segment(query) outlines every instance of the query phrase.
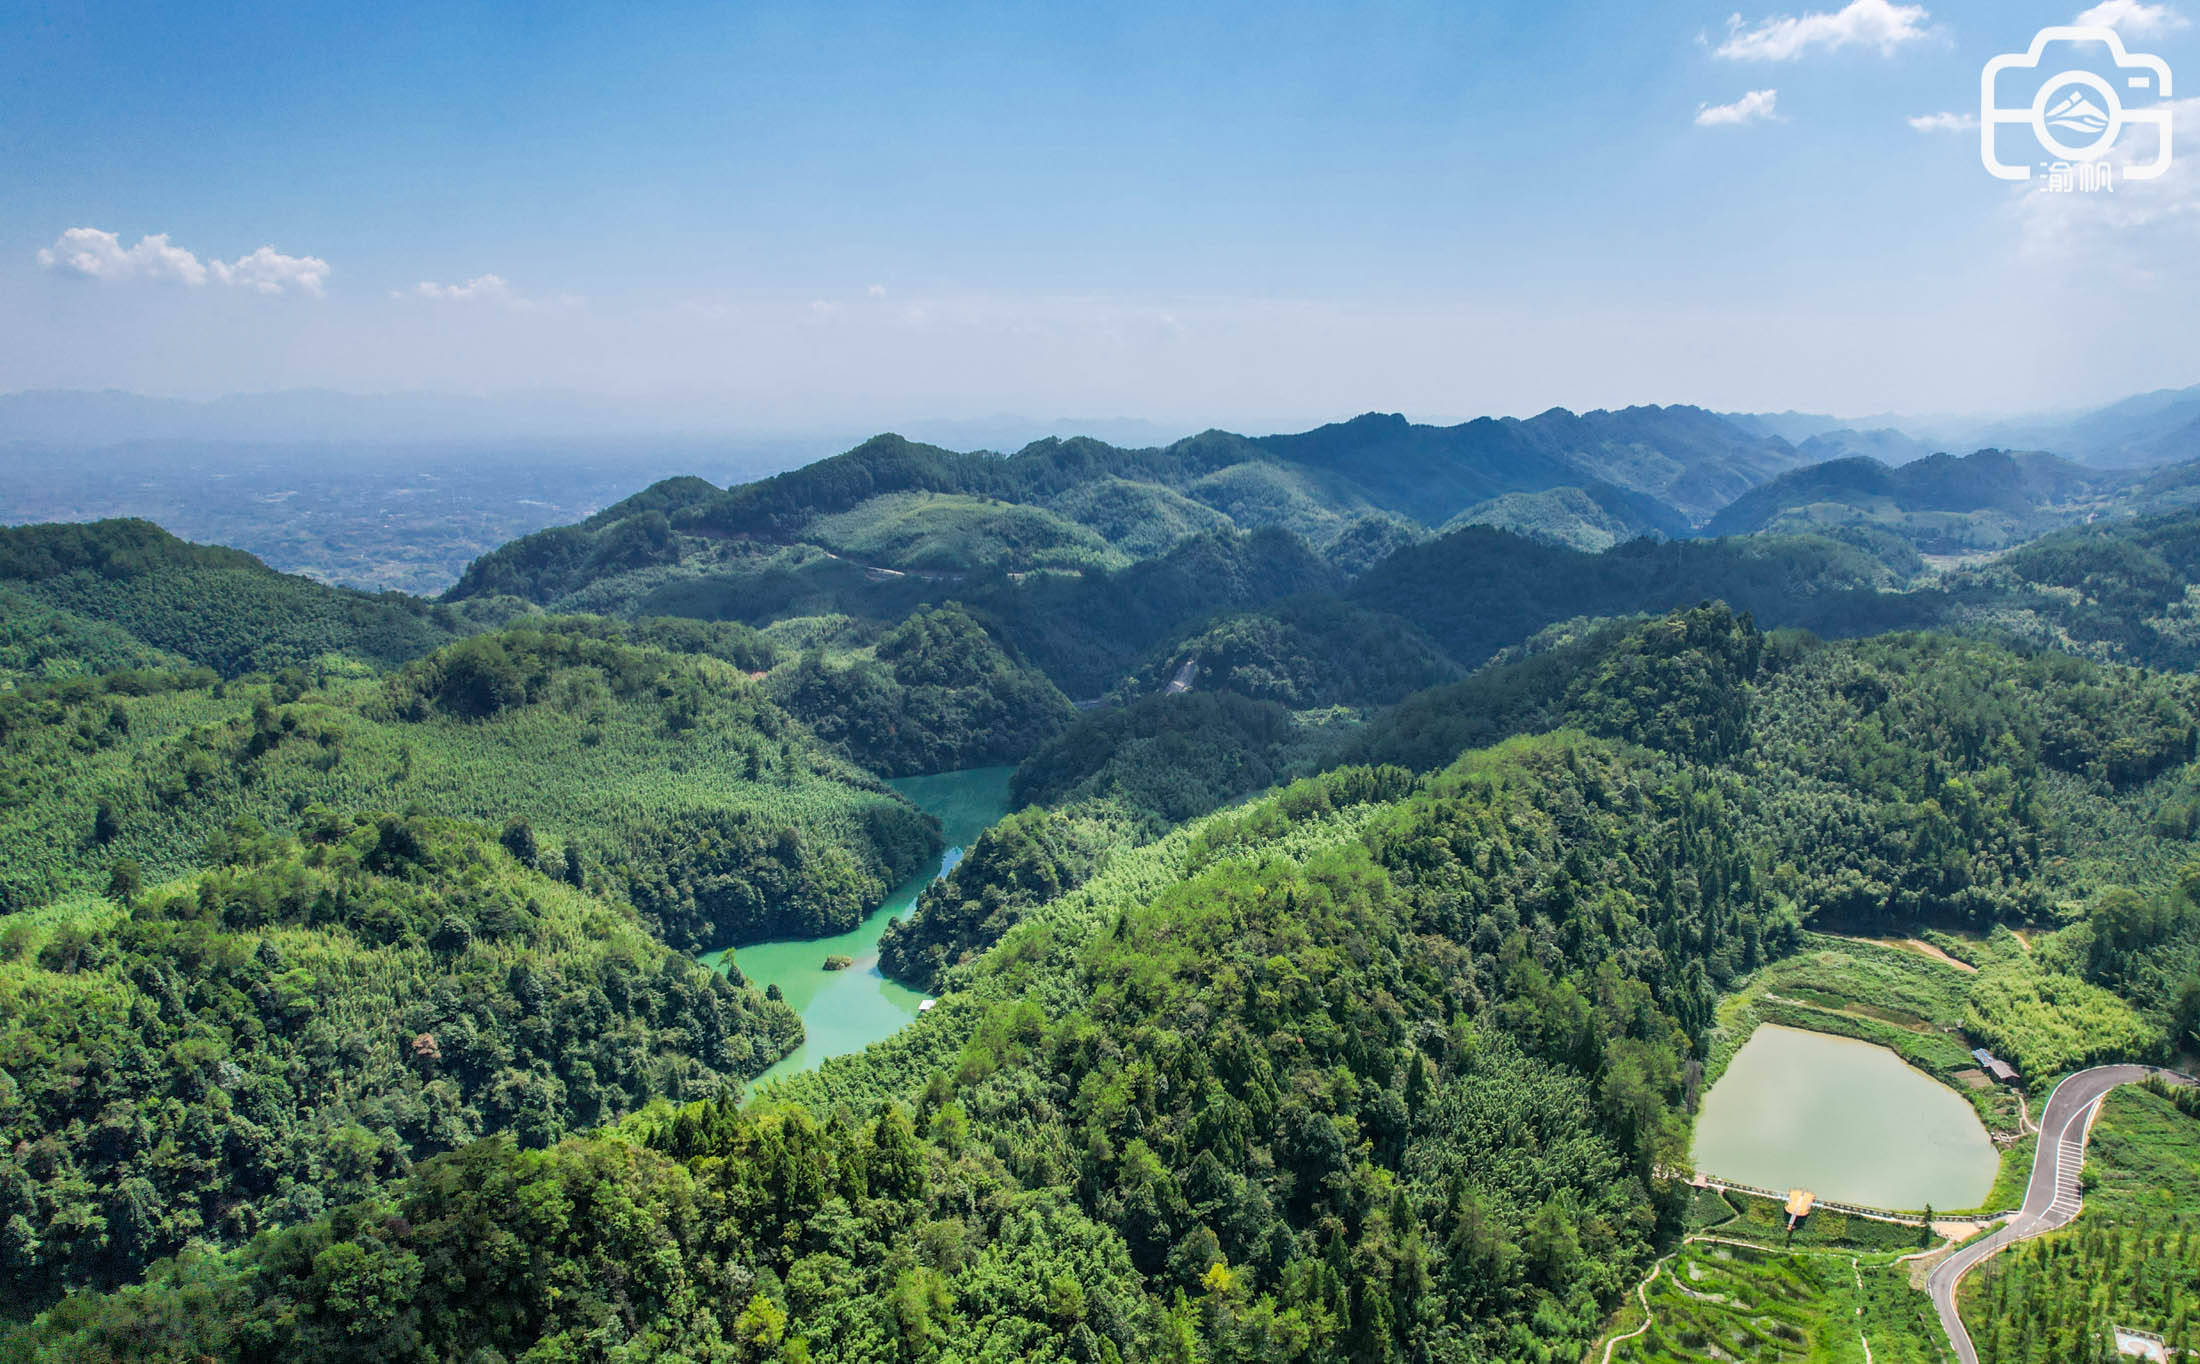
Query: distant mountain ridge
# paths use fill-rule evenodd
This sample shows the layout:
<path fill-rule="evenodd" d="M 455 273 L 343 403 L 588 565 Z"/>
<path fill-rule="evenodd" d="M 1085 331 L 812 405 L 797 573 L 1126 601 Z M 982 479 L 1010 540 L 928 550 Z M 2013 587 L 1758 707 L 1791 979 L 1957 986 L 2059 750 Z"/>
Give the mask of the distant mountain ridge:
<path fill-rule="evenodd" d="M 2200 458 L 2200 385 L 2185 388 L 2156 390 L 2095 407 L 2011 418 L 1985 418 L 1940 414 L 1880 414 L 1847 418 L 1799 412 L 1719 414 L 1743 431 L 1786 439 L 1807 454 L 1829 459 L 1844 454 L 1868 454 L 1896 464 L 1936 451 L 1994 448 L 2048 451 L 2084 465 L 2105 469 L 2131 469 Z"/>
<path fill-rule="evenodd" d="M 1996 423 L 1984 430 L 1985 442 L 2053 450 L 2081 462 L 2107 468 L 2130 468 L 2200 458 L 2200 384 L 2189 388 L 2156 390 L 2059 420 L 2020 420 Z"/>
<path fill-rule="evenodd" d="M 1685 516 L 1655 499 L 1594 481 L 1582 487 L 1561 487 L 1530 493 L 1507 493 L 1458 513 L 1441 528 L 1445 532 L 1477 525 L 1512 531 L 1543 542 L 1594 552 L 1643 536 L 1668 539 L 1686 538 L 1694 532 Z"/>
<path fill-rule="evenodd" d="M 1556 408 L 1530 419 L 1482 418 L 1446 428 L 1412 423 L 1399 414 L 1371 413 L 1304 432 L 1251 437 L 1213 429 L 1162 447 L 1129 449 L 1084 437 L 1038 440 L 1010 456 L 949 450 L 887 434 L 810 465 L 731 489 L 714 501 L 690 487 L 679 499 L 692 525 L 724 533 L 768 536 L 788 533 L 824 514 L 847 511 L 873 497 L 909 492 L 977 495 L 1037 505 L 1103 479 L 1116 478 L 1170 489 L 1230 515 L 1244 528 L 1287 522 L 1289 516 L 1251 504 L 1305 496 L 1346 517 L 1382 511 L 1434 528 L 1478 505 L 1508 494 L 1578 488 L 1644 526 L 1674 534 L 1709 517 L 1740 493 L 1806 461 L 1779 437 L 1754 435 L 1701 408 L 1675 406 L 1575 413 Z M 1244 487 L 1247 477 L 1268 486 Z"/>
<path fill-rule="evenodd" d="M 1679 405 L 1582 413 L 1556 407 L 1530 419 L 1482 418 L 1450 427 L 1416 425 L 1395 414 L 1371 414 L 1304 433 L 1253 438 L 1253 445 L 1288 459 L 1350 479 L 1376 503 L 1429 524 L 1441 524 L 1467 507 L 1504 494 L 1601 483 L 1659 500 L 1696 522 L 1707 518 L 1740 492 L 1803 462 L 1791 444 L 1777 436 L 1754 434 L 1702 408 Z"/>
<path fill-rule="evenodd" d="M 2130 474 L 2084 467 L 2053 454 L 1986 449 L 1961 457 L 1937 454 L 1896 466 L 1865 457 L 1839 459 L 1791 471 L 1742 495 L 1704 526 L 1707 536 L 1739 535 L 1768 531 L 1837 533 L 1857 530 L 1890 533 L 1924 553 L 1955 553 L 1997 549 L 2095 516 L 2174 507 L 2182 502 L 2174 469 L 2136 486 Z"/>
<path fill-rule="evenodd" d="M 1905 509 L 1966 512 L 1991 509 L 2018 511 L 2085 491 L 2101 482 L 2098 476 L 2058 457 L 2037 452 L 2015 453 L 1988 449 L 1961 457 L 1939 454 L 1896 467 L 1865 456 L 1832 460 L 1787 473 L 1737 498 L 1705 526 L 1710 534 L 1735 534 L 1760 529 L 1776 510 L 1805 503 L 1860 497 L 1896 499 Z"/>
<path fill-rule="evenodd" d="M 1576 413 L 1557 407 L 1531 418 L 1481 418 L 1451 426 L 1416 424 L 1397 414 L 1372 413 L 1302 432 L 1255 436 L 1209 431 L 1162 446 L 1115 445 L 1086 436 L 1046 436 L 1021 446 L 1018 456 L 1044 455 L 1067 470 L 1121 462 L 1125 456 L 1160 450 L 1192 477 L 1265 454 L 1328 495 L 1437 527 L 1467 508 L 1508 493 L 1605 484 L 1664 503 L 1699 523 L 1740 492 L 1804 460 L 1785 438 L 1753 431 L 1700 408 L 1677 405 Z M 558 392 L 489 398 L 429 393 L 362 395 L 312 389 L 237 395 L 202 402 L 115 391 L 39 390 L 0 395 L 0 443 L 81 450 L 154 441 L 263 444 L 637 437 L 646 432 L 693 433 L 727 423 L 643 404 Z M 988 443 L 1015 432 L 1070 425 L 1006 419 L 917 423 L 913 432 L 961 442 Z M 832 437 L 740 437 L 758 452 L 773 448 L 794 459 L 821 449 Z M 1106 435 L 1134 439 L 1164 430 L 1150 423 L 1109 420 L 1091 424 Z M 934 491 L 980 491 L 992 480 L 962 471 Z"/>

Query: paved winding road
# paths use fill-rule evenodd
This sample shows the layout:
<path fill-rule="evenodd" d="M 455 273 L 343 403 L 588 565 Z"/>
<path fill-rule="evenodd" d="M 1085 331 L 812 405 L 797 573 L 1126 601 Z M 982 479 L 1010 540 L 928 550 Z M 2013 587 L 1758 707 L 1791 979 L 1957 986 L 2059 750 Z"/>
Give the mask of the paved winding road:
<path fill-rule="evenodd" d="M 2115 1064 L 2077 1072 L 2065 1078 L 2052 1094 L 2042 1117 L 2034 1168 L 2021 1211 L 2000 1229 L 1950 1256 L 1931 1272 L 1927 1284 L 1940 1319 L 1961 1364 L 1978 1364 L 1978 1356 L 1956 1308 L 1956 1294 L 1962 1278 L 1977 1265 L 2009 1245 L 2064 1227 L 2079 1214 L 2081 1203 L 2079 1183 L 2091 1116 L 2104 1095 L 2122 1084 L 2136 1082 L 2155 1072 L 2153 1067 Z"/>

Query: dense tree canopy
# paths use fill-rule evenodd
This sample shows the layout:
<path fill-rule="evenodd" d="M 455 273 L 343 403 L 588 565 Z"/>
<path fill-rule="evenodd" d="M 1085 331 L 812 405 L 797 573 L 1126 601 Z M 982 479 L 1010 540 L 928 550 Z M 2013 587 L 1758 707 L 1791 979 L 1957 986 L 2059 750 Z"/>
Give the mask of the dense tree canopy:
<path fill-rule="evenodd" d="M 1123 837 L 1120 827 L 1087 814 L 1069 815 L 1034 806 L 1003 819 L 981 834 L 950 873 L 924 891 L 910 917 L 888 925 L 880 944 L 880 964 L 885 973 L 931 991 L 939 990 L 946 967 L 967 962 L 999 940 L 1020 921 L 1025 911 L 1058 897 L 1086 881 Z"/>
<path fill-rule="evenodd" d="M 0 1264 L 11 1300 L 34 1302 L 65 1286 L 124 1282 L 194 1238 L 229 1244 L 362 1196 L 424 1157 L 499 1131 L 537 1148 L 663 1097 L 690 1097 L 762 1069 L 801 1039 L 794 1014 L 662 947 L 623 908 L 592 900 L 523 866 L 479 828 L 387 813 L 358 821 L 315 807 L 295 838 L 241 820 L 219 838 L 211 871 L 159 889 L 118 886 L 131 905 L 120 918 L 64 919 L 43 934 L 18 927 L 0 938 L 0 1062 L 10 1079 L 0 1094 Z"/>
<path fill-rule="evenodd" d="M 83 524 L 0 528 L 0 582 L 41 604 L 123 631 L 148 648 L 181 657 L 229 676 L 305 664 L 324 654 L 342 654 L 382 665 L 424 654 L 466 630 L 460 614 L 399 593 L 373 595 L 277 573 L 241 550 L 188 544 L 144 520 L 117 520 Z"/>
<path fill-rule="evenodd" d="M 1004 764 L 1020 758 L 1061 731 L 1075 714 L 1073 706 L 1045 675 L 1013 658 L 964 610 L 952 606 L 918 611 L 879 639 L 872 658 L 835 663 L 818 649 L 771 677 L 770 692 L 780 704 L 858 764 L 886 775 L 899 776 Z"/>
<path fill-rule="evenodd" d="M 2200 1047 L 2200 874 L 2176 878 L 2200 823 L 2200 684 L 2178 672 L 2196 653 L 2193 516 L 2090 525 L 1927 580 L 1911 546 L 1880 524 L 1696 542 L 1634 482 L 1594 504 L 1673 537 L 1584 553 L 1477 526 L 1434 537 L 1397 514 L 1484 503 L 1562 512 L 1591 468 L 1633 467 L 1651 434 L 1687 451 L 1654 494 L 1711 506 L 1795 454 L 1690 408 L 1435 428 L 1379 415 L 1272 442 L 1208 433 L 1156 451 L 1052 440 L 1005 458 L 880 439 L 804 470 L 729 491 L 684 478 L 483 557 L 444 604 L 334 592 L 132 522 L 0 532 L 0 1273 L 11 1292 L 0 1357 L 57 1360 L 1200 1360 L 1570 1364 L 1689 1219 L 1686 1126 L 1701 1081 L 1767 1016 L 1896 1040 L 1946 1080 L 1981 1041 L 2033 1072 Z M 739 1092 L 803 1036 L 782 995 L 700 967 L 692 952 L 845 931 L 941 853 L 942 829 L 881 779 L 1017 761 L 1015 804 L 880 942 L 880 966 L 936 1005 L 871 1049 Z M 2015 1362 L 2095 1349 L 2103 1301 L 2066 1287 L 2075 1270 L 2157 1318 L 2180 1298 L 2188 1229 L 2150 1211 L 2023 1257 L 1984 1290 L 2013 1324 L 1990 1352 Z M 1930 936 L 1977 970 L 1908 956 L 1910 975 L 1808 930 Z M 1830 953 L 1858 976 L 1850 995 L 1811 986 Z"/>
<path fill-rule="evenodd" d="M 134 1295 L 71 1304 L 39 1329 L 49 1353 L 361 1358 L 675 1347 L 723 1357 L 935 1358 L 995 1351 L 1038 1358 L 1572 1358 L 1677 1209 L 1657 1173 L 1678 1148 L 1685 1058 L 1719 984 L 1794 931 L 1751 881 L 1725 793 L 1663 760 L 1644 760 L 1579 737 L 1521 743 L 1448 772 L 1415 795 L 1404 773 L 1340 771 L 1216 824 L 1184 874 L 1149 901 L 1106 919 L 1040 983 L 1009 947 L 999 992 L 976 963 L 978 1014 L 949 1064 L 900 1072 L 901 1101 L 863 1111 L 709 1101 L 540 1155 L 488 1143 L 425 1165 L 383 1197 L 254 1244 L 232 1261 L 185 1260 Z M 1262 830 L 1312 829 L 1326 819 L 1344 837 L 1293 851 Z"/>

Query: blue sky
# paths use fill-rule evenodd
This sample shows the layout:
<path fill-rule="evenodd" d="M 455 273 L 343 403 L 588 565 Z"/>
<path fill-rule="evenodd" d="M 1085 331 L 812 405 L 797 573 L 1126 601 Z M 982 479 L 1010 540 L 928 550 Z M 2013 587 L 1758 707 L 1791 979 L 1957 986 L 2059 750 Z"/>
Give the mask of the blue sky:
<path fill-rule="evenodd" d="M 1396 409 L 1425 419 L 1652 401 L 1857 412 L 2045 409 L 2200 379 L 2189 323 L 2200 297 L 2200 103 L 2182 121 L 2189 158 L 2164 179 L 2105 195 L 2049 195 L 1986 175 L 1973 131 L 1912 128 L 1913 117 L 1976 112 L 1980 63 L 2077 12 L 2068 4 L 1823 1 L 1784 9 L 1677 4 L 930 6 L 278 6 L 18 5 L 0 59 L 0 389 L 110 386 L 189 397 L 293 387 L 498 393 L 544 388 L 649 400 L 704 424 L 776 429 L 1011 412 L 1254 426 Z M 2200 88 L 2200 30 L 2173 6 L 2110 0 L 2105 17 Z"/>

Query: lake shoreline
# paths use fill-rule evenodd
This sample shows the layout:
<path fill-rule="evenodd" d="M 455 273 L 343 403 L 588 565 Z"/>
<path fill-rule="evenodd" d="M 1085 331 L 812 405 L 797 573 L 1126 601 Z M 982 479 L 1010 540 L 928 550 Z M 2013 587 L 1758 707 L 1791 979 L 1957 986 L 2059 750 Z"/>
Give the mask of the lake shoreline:
<path fill-rule="evenodd" d="M 1986 1128 L 1962 1096 L 1883 1046 L 1864 1040 L 1768 1022 L 1758 1027 L 1702 1101 L 1691 1146 L 1691 1163 L 1707 1177 L 1765 1188 L 1808 1188 L 1826 1200 L 1894 1211 L 1974 1206 L 1989 1195 L 2001 1160 Z"/>
<path fill-rule="evenodd" d="M 748 1082 L 748 1093 L 767 1082 L 813 1069 L 831 1057 L 854 1052 L 893 1034 L 917 1017 L 924 994 L 883 974 L 879 965 L 879 943 L 887 924 L 912 910 L 924 890 L 953 869 L 967 847 L 983 830 L 1008 813 L 1010 767 L 1001 766 L 894 779 L 887 784 L 942 822 L 944 847 L 939 865 L 900 884 L 850 930 L 818 938 L 773 940 L 708 953 L 699 960 L 720 972 L 732 963 L 755 989 L 776 985 L 803 1021 L 805 1036 L 801 1045 Z"/>

